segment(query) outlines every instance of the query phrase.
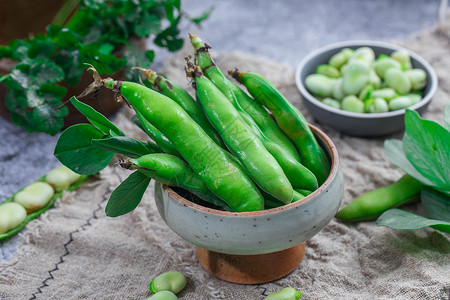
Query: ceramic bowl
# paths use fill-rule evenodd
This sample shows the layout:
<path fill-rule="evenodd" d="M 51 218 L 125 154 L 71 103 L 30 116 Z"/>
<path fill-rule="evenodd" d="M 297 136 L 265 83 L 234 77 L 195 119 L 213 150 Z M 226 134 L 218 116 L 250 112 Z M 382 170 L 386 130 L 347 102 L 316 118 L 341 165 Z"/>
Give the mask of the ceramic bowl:
<path fill-rule="evenodd" d="M 434 70 L 425 60 L 415 53 L 411 51 L 392 44 L 374 41 L 347 41 L 333 44 L 326 46 L 315 51 L 308 55 L 299 65 L 296 70 L 295 77 L 296 84 L 307 108 L 313 117 L 319 122 L 330 126 L 337 130 L 350 135 L 363 137 L 384 136 L 404 129 L 404 115 L 405 109 L 382 113 L 355 113 L 333 108 L 324 104 L 313 96 L 304 86 L 305 79 L 309 74 L 314 74 L 318 65 L 328 63 L 330 57 L 344 48 L 356 49 L 360 47 L 366 46 L 373 49 L 377 58 L 381 54 L 389 55 L 396 50 L 402 49 L 407 51 L 410 55 L 413 67 L 423 69 L 427 75 L 427 84 L 424 90 L 424 96 L 422 100 L 408 108 L 422 113 L 430 102 L 434 96 L 437 88 L 438 81 Z"/>
<path fill-rule="evenodd" d="M 336 148 L 330 139 L 320 130 L 310 124 L 310 127 L 328 156 L 331 166 L 330 174 L 325 182 L 318 189 L 308 196 L 296 202 L 280 207 L 261 211 L 240 213 L 221 211 L 196 204 L 182 197 L 169 187 L 155 183 L 155 200 L 159 213 L 169 227 L 182 238 L 202 248 L 216 252 L 227 254 L 242 255 L 250 255 L 271 253 L 281 251 L 299 245 L 314 236 L 330 222 L 338 209 L 342 200 L 344 188 L 340 162 Z"/>

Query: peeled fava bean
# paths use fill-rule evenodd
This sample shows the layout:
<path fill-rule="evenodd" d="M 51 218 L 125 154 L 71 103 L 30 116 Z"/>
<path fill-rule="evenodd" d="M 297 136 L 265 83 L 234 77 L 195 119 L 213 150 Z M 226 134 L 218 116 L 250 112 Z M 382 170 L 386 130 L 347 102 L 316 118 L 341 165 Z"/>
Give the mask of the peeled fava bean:
<path fill-rule="evenodd" d="M 177 300 L 178 298 L 173 292 L 169 291 L 160 291 L 151 296 L 152 297 L 147 298 L 147 300 Z"/>
<path fill-rule="evenodd" d="M 395 69 L 401 70 L 401 64 L 397 61 L 389 57 L 383 57 L 385 58 L 377 59 L 377 60 L 374 64 L 374 70 L 379 77 L 383 79 L 385 78 L 386 72 L 390 69 L 394 68 Z"/>
<path fill-rule="evenodd" d="M 311 74 L 306 77 L 305 81 L 305 85 L 308 90 L 312 93 L 317 96 L 326 97 L 330 97 L 332 94 L 333 88 L 336 80 L 328 77 L 321 74 Z"/>
<path fill-rule="evenodd" d="M 409 97 L 411 101 L 411 105 L 413 105 L 417 103 L 421 100 L 422 100 L 422 96 L 418 94 L 410 93 L 412 94 L 406 94 L 403 96 L 408 97 Z"/>
<path fill-rule="evenodd" d="M 344 48 L 339 52 L 335 54 L 330 58 L 329 63 L 332 66 L 338 69 L 342 66 L 347 63 L 349 59 L 352 55 L 354 52 L 354 50 L 349 48 Z"/>
<path fill-rule="evenodd" d="M 397 94 L 395 90 L 391 88 L 384 88 L 382 89 L 373 90 L 370 97 L 374 98 L 382 98 L 386 100 L 389 100 L 394 98 L 398 95 Z"/>
<path fill-rule="evenodd" d="M 59 167 L 54 169 L 48 173 L 47 174 L 45 178 L 45 181 L 54 187 L 54 189 L 58 192 L 62 191 L 66 189 L 71 185 L 77 181 L 81 176 L 63 165 Z"/>
<path fill-rule="evenodd" d="M 369 84 L 371 84 L 375 90 L 380 88 L 382 83 L 381 79 L 372 68 L 370 71 L 369 80 Z"/>
<path fill-rule="evenodd" d="M 353 54 L 350 58 L 350 61 L 356 60 L 360 60 L 365 61 L 368 65 L 372 64 L 375 59 L 375 55 L 374 51 L 370 48 L 368 47 L 361 47 L 357 49 L 356 49 Z"/>
<path fill-rule="evenodd" d="M 407 51 L 403 50 L 396 50 L 398 51 L 394 51 L 390 56 L 401 64 L 403 70 L 411 69 L 412 67 L 412 65 L 409 53 Z"/>
<path fill-rule="evenodd" d="M 350 96 L 346 96 L 342 101 L 341 106 L 342 109 L 350 112 L 363 113 L 364 111 L 364 103 L 360 99 L 353 95 L 348 95 Z"/>
<path fill-rule="evenodd" d="M 298 291 L 291 287 L 287 287 L 277 292 L 271 294 L 265 298 L 263 299 L 266 300 L 298 300 L 302 294 L 302 293 Z"/>
<path fill-rule="evenodd" d="M 335 82 L 332 93 L 332 96 L 334 99 L 341 100 L 345 97 L 345 95 L 342 89 L 342 85 L 343 79 L 341 78 L 337 78 Z"/>
<path fill-rule="evenodd" d="M 37 181 L 27 186 L 19 192 L 14 196 L 14 201 L 24 207 L 28 213 L 35 211 L 42 208 L 51 200 L 54 195 L 54 190 L 52 186 L 45 182 L 41 182 Z"/>
<path fill-rule="evenodd" d="M 182 273 L 174 271 L 166 272 L 159 275 L 152 280 L 150 284 L 149 288 L 152 293 L 156 293 L 162 291 L 169 291 L 176 294 L 182 290 L 186 286 L 187 282 L 185 277 Z"/>
<path fill-rule="evenodd" d="M 423 89 L 426 85 L 427 80 L 427 76 L 425 71 L 421 69 L 412 69 L 410 70 L 406 70 L 405 73 L 408 78 L 410 81 L 412 90 L 417 91 Z"/>
<path fill-rule="evenodd" d="M 385 80 L 386 84 L 400 94 L 405 94 L 410 92 L 411 88 L 411 83 L 407 75 L 402 71 L 398 69 L 391 68 L 386 72 L 385 76 Z"/>
<path fill-rule="evenodd" d="M 334 99 L 330 98 L 326 98 L 322 100 L 323 103 L 331 107 L 333 107 L 339 109 L 341 108 L 340 102 Z"/>
<path fill-rule="evenodd" d="M 0 205 L 0 234 L 3 234 L 19 226 L 27 217 L 27 213 L 24 207 L 17 203 L 11 202 Z"/>
<path fill-rule="evenodd" d="M 411 106 L 412 104 L 411 98 L 410 98 L 406 96 L 400 96 L 389 101 L 389 106 L 390 110 L 397 110 L 405 108 Z"/>
<path fill-rule="evenodd" d="M 372 104 L 369 109 L 369 112 L 374 113 L 380 113 L 387 112 L 389 111 L 389 107 L 386 101 L 382 98 L 375 98 L 372 103 Z"/>
<path fill-rule="evenodd" d="M 338 78 L 341 76 L 340 71 L 336 68 L 330 65 L 319 65 L 316 70 L 317 75 L 318 74 L 321 74 L 331 78 Z"/>
<path fill-rule="evenodd" d="M 369 65 L 365 62 L 361 60 L 354 60 L 349 62 L 343 74 L 343 78 L 342 87 L 343 90 L 346 95 L 354 95 L 358 94 L 361 90 L 369 81 L 370 73 L 370 69 Z"/>

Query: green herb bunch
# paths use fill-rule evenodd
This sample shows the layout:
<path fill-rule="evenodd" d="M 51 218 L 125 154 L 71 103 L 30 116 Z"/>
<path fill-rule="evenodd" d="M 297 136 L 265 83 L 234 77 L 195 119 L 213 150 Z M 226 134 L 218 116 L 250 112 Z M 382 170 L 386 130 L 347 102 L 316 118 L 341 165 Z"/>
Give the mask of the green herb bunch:
<path fill-rule="evenodd" d="M 11 114 L 12 122 L 23 127 L 29 132 L 45 132 L 55 136 L 63 127 L 63 119 L 68 113 L 67 107 L 61 107 L 63 98 L 68 90 L 62 86 L 63 81 L 67 86 L 77 86 L 88 63 L 92 65 L 102 74 L 112 74 L 125 68 L 126 80 L 137 81 L 138 74 L 131 69 L 135 66 L 149 67 L 156 53 L 152 50 L 143 51 L 132 41 L 141 38 L 151 38 L 156 46 L 175 51 L 182 47 L 183 41 L 179 36 L 179 25 L 183 17 L 198 25 L 209 16 L 209 11 L 196 18 L 191 18 L 182 13 L 180 0 L 68 0 L 44 33 L 25 40 L 15 40 L 10 42 L 8 46 L 0 46 L 0 58 L 8 58 L 18 62 L 9 74 L 0 79 L 8 88 L 5 103 Z"/>

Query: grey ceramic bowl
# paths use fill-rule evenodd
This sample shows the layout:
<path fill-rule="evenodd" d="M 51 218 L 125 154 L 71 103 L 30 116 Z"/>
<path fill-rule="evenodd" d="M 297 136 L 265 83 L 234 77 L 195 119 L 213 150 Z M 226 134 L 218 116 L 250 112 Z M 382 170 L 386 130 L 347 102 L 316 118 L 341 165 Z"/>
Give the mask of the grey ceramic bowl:
<path fill-rule="evenodd" d="M 342 174 L 337 151 L 331 140 L 321 131 L 314 127 L 310 126 L 327 154 L 331 163 L 331 171 L 325 183 L 310 195 L 296 202 L 277 208 L 253 212 L 236 213 L 217 210 L 196 204 L 182 197 L 169 187 L 155 183 L 155 200 L 159 213 L 169 227 L 179 236 L 197 246 L 220 253 L 241 255 L 265 254 L 284 250 L 299 245 L 315 235 L 329 223 L 338 209 L 342 200 L 344 187 Z"/>
<path fill-rule="evenodd" d="M 337 109 L 326 105 L 317 99 L 305 88 L 304 83 L 306 76 L 315 73 L 317 65 L 326 64 L 332 55 L 344 48 L 356 49 L 360 47 L 366 46 L 373 49 L 377 58 L 381 54 L 389 55 L 396 50 L 404 49 L 410 54 L 413 67 L 423 69 L 427 75 L 427 84 L 424 90 L 424 96 L 422 100 L 409 108 L 422 113 L 430 102 L 434 96 L 437 88 L 438 81 L 434 69 L 423 58 L 409 50 L 392 44 L 374 41 L 347 41 L 329 45 L 319 49 L 308 55 L 298 66 L 295 75 L 296 84 L 301 94 L 305 104 L 313 117 L 319 122 L 330 126 L 337 130 L 350 135 L 365 137 L 381 136 L 390 134 L 404 129 L 404 109 L 400 110 L 383 113 L 355 113 Z"/>

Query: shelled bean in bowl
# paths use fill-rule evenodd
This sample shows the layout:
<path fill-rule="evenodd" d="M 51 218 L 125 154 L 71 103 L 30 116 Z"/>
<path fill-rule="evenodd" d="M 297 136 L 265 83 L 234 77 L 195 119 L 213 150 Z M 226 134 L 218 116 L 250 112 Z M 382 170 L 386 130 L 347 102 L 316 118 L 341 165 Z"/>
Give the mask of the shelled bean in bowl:
<path fill-rule="evenodd" d="M 380 136 L 390 134 L 403 129 L 405 108 L 416 110 L 422 113 L 432 99 L 437 89 L 437 77 L 432 67 L 422 58 L 410 50 L 388 43 L 372 41 L 347 41 L 326 46 L 315 51 L 309 55 L 301 62 L 296 71 L 295 78 L 297 86 L 308 109 L 316 120 L 344 133 L 356 136 Z"/>

